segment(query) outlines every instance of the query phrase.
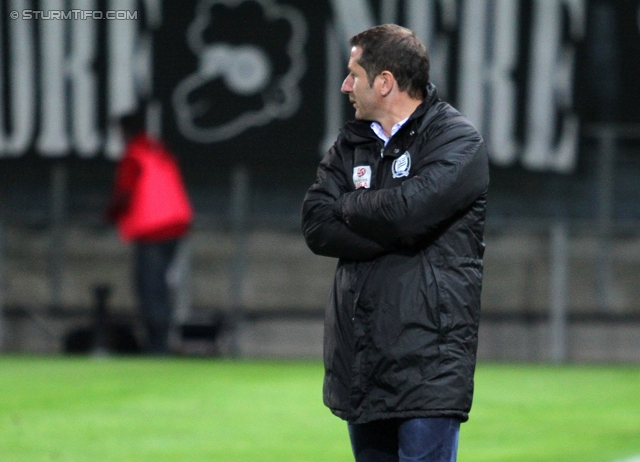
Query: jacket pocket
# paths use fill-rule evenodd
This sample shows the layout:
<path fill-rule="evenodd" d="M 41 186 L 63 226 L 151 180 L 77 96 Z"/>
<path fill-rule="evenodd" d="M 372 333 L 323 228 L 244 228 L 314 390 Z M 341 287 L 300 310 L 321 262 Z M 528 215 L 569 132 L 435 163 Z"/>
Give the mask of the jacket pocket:
<path fill-rule="evenodd" d="M 438 285 L 440 318 L 441 323 L 440 334 L 447 337 L 454 330 L 456 337 L 461 337 L 457 341 L 465 341 L 467 336 L 476 331 L 479 322 L 480 308 L 480 299 L 482 279 L 482 260 L 464 257 L 450 257 L 442 260 L 442 266 L 434 268 Z"/>
<path fill-rule="evenodd" d="M 442 269 L 444 265 L 444 259 L 440 254 L 423 258 L 424 271 L 425 277 L 425 296 L 426 304 L 438 333 L 440 339 L 439 343 L 443 343 L 441 337 L 446 333 L 450 326 L 451 322 L 451 318 L 449 308 L 449 298 L 443 282 L 443 278 Z"/>

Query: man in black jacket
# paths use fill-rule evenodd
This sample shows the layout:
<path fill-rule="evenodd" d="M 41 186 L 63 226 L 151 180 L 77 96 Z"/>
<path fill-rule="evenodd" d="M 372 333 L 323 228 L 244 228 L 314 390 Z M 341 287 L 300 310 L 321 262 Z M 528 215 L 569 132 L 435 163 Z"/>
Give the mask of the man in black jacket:
<path fill-rule="evenodd" d="M 487 152 L 483 139 L 471 123 L 450 105 L 440 100 L 429 80 L 429 59 L 425 47 L 410 30 L 392 24 L 372 28 L 352 37 L 348 74 L 341 87 L 355 107 L 355 120 L 348 122 L 318 167 L 317 178 L 305 196 L 302 213 L 303 232 L 309 248 L 316 254 L 339 258 L 325 319 L 324 358 L 325 366 L 324 401 L 334 414 L 348 421 L 349 434 L 356 461 L 452 461 L 456 459 L 460 423 L 467 420 L 472 400 L 481 294 L 484 221 L 489 178 Z"/>

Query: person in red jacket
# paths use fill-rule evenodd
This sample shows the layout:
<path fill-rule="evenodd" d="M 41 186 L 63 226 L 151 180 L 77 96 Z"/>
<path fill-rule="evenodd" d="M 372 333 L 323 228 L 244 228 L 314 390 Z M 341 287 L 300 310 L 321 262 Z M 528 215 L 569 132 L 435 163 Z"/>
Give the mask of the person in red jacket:
<path fill-rule="evenodd" d="M 173 259 L 180 241 L 189 231 L 193 218 L 193 212 L 176 159 L 160 141 L 152 137 L 145 131 L 144 118 L 140 112 L 121 117 L 119 122 L 126 145 L 124 154 L 117 167 L 113 192 L 107 212 L 108 219 L 117 225 L 120 239 L 134 244 L 134 265 L 135 285 L 140 314 L 146 333 L 147 353 L 155 355 L 169 354 L 169 333 L 172 315 L 171 295 L 167 280 L 167 270 Z"/>

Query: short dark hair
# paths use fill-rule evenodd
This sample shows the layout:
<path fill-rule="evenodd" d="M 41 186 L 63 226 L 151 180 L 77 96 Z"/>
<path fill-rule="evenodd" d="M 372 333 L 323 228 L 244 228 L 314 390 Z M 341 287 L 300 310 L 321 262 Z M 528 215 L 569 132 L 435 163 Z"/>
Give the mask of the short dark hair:
<path fill-rule="evenodd" d="M 373 85 L 374 78 L 386 70 L 392 73 L 398 84 L 400 90 L 405 91 L 413 98 L 423 98 L 430 80 L 430 60 L 426 48 L 413 31 L 395 24 L 385 24 L 370 28 L 352 37 L 349 42 L 350 47 L 356 46 L 362 48 L 362 53 L 358 63 L 366 72 L 370 85 Z"/>

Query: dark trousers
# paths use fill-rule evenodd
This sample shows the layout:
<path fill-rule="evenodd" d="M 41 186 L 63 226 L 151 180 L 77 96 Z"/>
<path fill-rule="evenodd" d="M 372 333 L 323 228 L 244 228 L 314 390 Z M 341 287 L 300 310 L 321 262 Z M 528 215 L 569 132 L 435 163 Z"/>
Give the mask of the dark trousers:
<path fill-rule="evenodd" d="M 167 354 L 169 350 L 168 341 L 172 315 L 172 305 L 170 291 L 167 280 L 167 271 L 175 255 L 178 243 L 178 239 L 158 242 L 136 242 L 134 253 L 135 264 L 134 265 L 136 289 L 138 298 L 140 315 L 146 334 L 147 353 L 157 355 Z"/>
<path fill-rule="evenodd" d="M 352 447 L 356 462 L 455 462 L 457 455 L 460 421 L 453 418 L 418 418 L 414 419 L 393 419 L 376 421 L 364 424 L 349 424 L 349 433 Z"/>

